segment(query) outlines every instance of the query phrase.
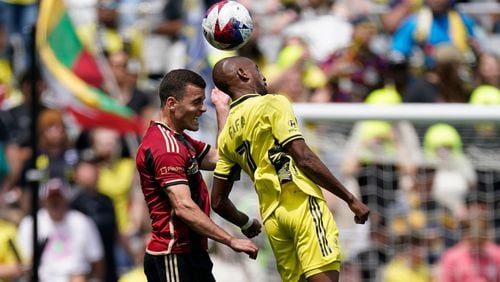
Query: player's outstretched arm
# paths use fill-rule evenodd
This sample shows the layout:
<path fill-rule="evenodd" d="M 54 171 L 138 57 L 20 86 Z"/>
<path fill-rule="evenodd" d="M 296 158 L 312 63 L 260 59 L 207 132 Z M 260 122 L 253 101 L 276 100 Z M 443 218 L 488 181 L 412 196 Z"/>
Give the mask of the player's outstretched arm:
<path fill-rule="evenodd" d="M 334 176 L 326 166 L 308 146 L 303 139 L 297 139 L 287 144 L 285 148 L 288 154 L 290 154 L 299 168 L 312 180 L 318 185 L 326 189 L 346 202 L 355 215 L 355 222 L 359 224 L 364 224 L 368 218 L 369 212 L 368 207 L 364 204 L 345 188 L 343 184 Z"/>
<path fill-rule="evenodd" d="M 212 190 L 211 197 L 211 201 L 212 209 L 218 214 L 225 219 L 234 224 L 240 227 L 243 234 L 249 238 L 252 238 L 258 235 L 261 231 L 261 224 L 257 219 L 251 218 L 237 209 L 229 198 L 229 194 L 232 188 L 232 182 L 231 182 L 214 177 Z"/>
<path fill-rule="evenodd" d="M 203 159 L 199 167 L 204 170 L 209 170 L 211 171 L 215 169 L 216 163 L 218 159 L 217 140 L 219 135 L 225 124 L 230 108 L 229 104 L 231 100 L 229 96 L 225 93 L 214 87 L 211 92 L 211 100 L 214 105 L 216 113 L 217 123 L 217 129 L 216 144 L 215 148 L 212 147 L 208 153 Z"/>
<path fill-rule="evenodd" d="M 173 208 L 175 215 L 181 219 L 192 229 L 202 235 L 231 247 L 234 251 L 247 253 L 252 259 L 256 258 L 258 251 L 258 247 L 251 241 L 247 239 L 238 239 L 233 237 L 223 229 L 213 222 L 198 206 L 192 199 L 188 185 L 183 184 L 171 186 L 165 189 Z"/>
<path fill-rule="evenodd" d="M 228 95 L 217 88 L 213 88 L 211 92 L 211 100 L 214 105 L 216 113 L 217 123 L 217 137 L 219 134 L 224 126 L 228 116 L 229 115 L 231 98 Z"/>

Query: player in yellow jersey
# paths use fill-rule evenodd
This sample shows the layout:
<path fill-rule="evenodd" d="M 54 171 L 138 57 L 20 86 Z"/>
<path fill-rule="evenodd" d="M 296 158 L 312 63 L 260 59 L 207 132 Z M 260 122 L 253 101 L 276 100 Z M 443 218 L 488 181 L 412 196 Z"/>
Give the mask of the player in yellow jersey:
<path fill-rule="evenodd" d="M 222 217 L 240 227 L 243 233 L 250 238 L 260 233 L 261 225 L 257 219 L 252 219 L 237 209 L 229 198 L 233 182 L 239 179 L 239 173 L 242 168 L 253 180 L 258 197 L 261 216 L 276 259 L 279 272 L 283 281 L 339 281 L 340 253 L 338 239 L 338 231 L 332 215 L 327 206 L 320 186 L 344 200 L 355 215 L 354 219 L 356 223 L 363 224 L 368 219 L 369 209 L 343 186 L 306 144 L 298 126 L 291 104 L 286 97 L 267 93 L 266 80 L 254 62 L 244 57 L 229 57 L 221 60 L 213 67 L 213 79 L 217 88 L 226 93 L 232 98 L 229 115 L 218 139 L 219 149 L 219 160 L 215 169 L 212 193 L 212 208 Z"/>

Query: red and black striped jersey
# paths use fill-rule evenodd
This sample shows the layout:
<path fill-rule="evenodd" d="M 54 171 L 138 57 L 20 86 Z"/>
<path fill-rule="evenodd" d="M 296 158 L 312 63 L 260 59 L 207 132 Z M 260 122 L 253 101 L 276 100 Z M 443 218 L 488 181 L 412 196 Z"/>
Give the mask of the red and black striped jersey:
<path fill-rule="evenodd" d="M 200 248 L 207 249 L 207 238 L 199 235 L 174 214 L 168 196 L 164 190 L 178 184 L 185 184 L 189 186 L 193 200 L 197 203 L 203 212 L 209 216 L 210 211 L 209 194 L 198 165 L 211 148 L 209 144 L 193 139 L 184 133 L 180 134 L 175 132 L 162 123 L 154 121 L 150 125 L 138 149 L 136 157 L 136 165 L 139 173 L 142 190 L 148 207 L 152 225 L 152 235 L 146 251 L 151 254 L 188 253 L 194 248 Z"/>

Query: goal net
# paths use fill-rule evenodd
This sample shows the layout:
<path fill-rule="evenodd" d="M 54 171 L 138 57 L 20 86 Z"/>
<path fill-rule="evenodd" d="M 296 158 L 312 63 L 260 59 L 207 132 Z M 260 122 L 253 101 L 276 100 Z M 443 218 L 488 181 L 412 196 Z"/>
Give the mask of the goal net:
<path fill-rule="evenodd" d="M 466 236 L 485 238 L 500 243 L 500 106 L 475 106 L 464 104 L 408 104 L 387 106 L 358 104 L 295 104 L 294 108 L 307 142 L 340 180 L 370 207 L 371 215 L 368 225 L 361 226 L 353 223 L 352 214 L 347 205 L 335 197 L 325 193 L 339 228 L 343 257 L 342 281 L 378 281 L 393 271 L 395 258 L 419 257 L 424 264 L 440 273 L 454 270 L 438 268 L 442 255 Z"/>

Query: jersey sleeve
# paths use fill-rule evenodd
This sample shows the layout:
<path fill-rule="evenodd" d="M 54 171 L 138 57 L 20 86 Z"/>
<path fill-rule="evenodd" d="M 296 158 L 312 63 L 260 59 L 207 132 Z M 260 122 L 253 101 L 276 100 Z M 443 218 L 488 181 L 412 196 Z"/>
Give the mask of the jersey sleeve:
<path fill-rule="evenodd" d="M 293 111 L 292 105 L 287 98 L 281 95 L 271 95 L 266 112 L 270 114 L 269 121 L 271 125 L 273 135 L 278 141 L 281 146 L 284 146 L 290 142 L 297 139 L 303 139 L 303 135 L 300 131 L 298 124 L 297 119 Z"/>
<path fill-rule="evenodd" d="M 194 139 L 187 135 L 185 135 L 186 139 L 193 147 L 196 152 L 196 157 L 201 163 L 201 161 L 206 155 L 209 151 L 211 147 L 210 145 L 201 141 Z"/>
<path fill-rule="evenodd" d="M 180 154 L 175 152 L 164 152 L 157 157 L 155 161 L 155 177 L 159 182 L 161 187 L 165 188 L 171 186 L 181 184 L 188 184 L 188 180 L 185 167 L 186 165 L 186 161 L 184 157 Z"/>
<path fill-rule="evenodd" d="M 219 150 L 219 158 L 217 162 L 216 167 L 214 171 L 214 177 L 220 179 L 228 181 L 238 181 L 240 178 L 241 171 L 241 167 L 237 164 L 236 163 L 231 161 L 222 151 L 223 150 Z"/>

